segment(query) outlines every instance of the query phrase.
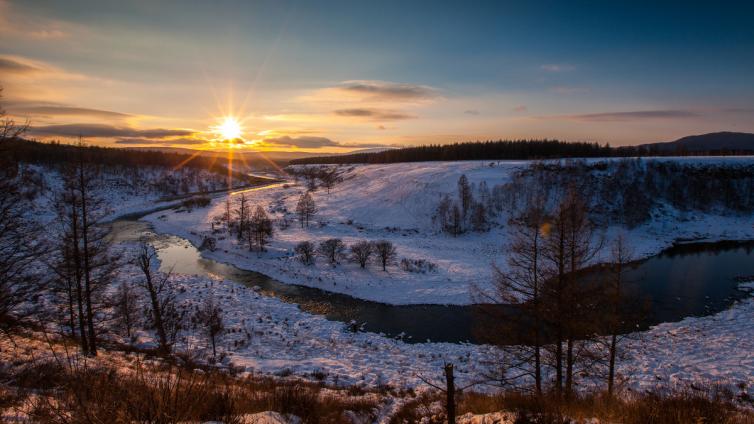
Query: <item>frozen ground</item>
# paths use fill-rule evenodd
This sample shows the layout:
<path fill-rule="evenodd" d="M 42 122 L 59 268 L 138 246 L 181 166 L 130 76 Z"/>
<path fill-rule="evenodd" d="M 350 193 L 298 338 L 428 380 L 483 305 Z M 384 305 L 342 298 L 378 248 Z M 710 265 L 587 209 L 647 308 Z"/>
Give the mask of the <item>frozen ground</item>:
<path fill-rule="evenodd" d="M 442 193 L 454 193 L 457 178 L 464 172 L 473 183 L 485 179 L 489 184 L 503 182 L 521 162 L 507 162 L 490 167 L 488 162 L 462 162 L 356 166 L 347 171 L 345 181 L 336 186 L 329 195 L 321 189 L 314 194 L 319 210 L 316 221 L 321 223 L 302 230 L 296 221 L 286 230 L 277 230 L 269 252 L 260 255 L 235 246 L 234 239 L 222 241 L 217 252 L 205 252 L 205 256 L 268 274 L 284 282 L 308 285 L 390 303 L 469 303 L 469 282 L 485 283 L 490 263 L 503 257 L 504 229 L 498 229 L 486 234 L 472 233 L 455 238 L 437 232 L 431 225 L 431 212 Z M 303 375 L 324 373 L 335 382 L 347 384 L 422 386 L 419 376 L 439 376 L 444 362 L 454 361 L 460 380 L 474 380 L 494 349 L 488 346 L 436 343 L 410 344 L 369 333 L 349 333 L 345 325 L 303 312 L 294 305 L 260 295 L 236 283 L 176 275 L 176 281 L 185 287 L 188 298 L 202 298 L 210 291 L 223 300 L 230 321 L 239 329 L 231 333 L 228 361 L 250 371 Z M 623 345 L 630 356 L 619 365 L 627 390 L 648 390 L 660 386 L 718 381 L 754 394 L 754 299 L 748 297 L 719 314 L 662 324 L 635 335 Z M 439 265 L 435 274 L 410 274 L 393 265 L 386 274 L 373 265 L 367 271 L 346 263 L 334 268 L 322 263 L 306 268 L 290 255 L 295 242 L 338 236 L 348 243 L 357 239 L 389 239 L 398 246 L 399 257 L 425 258 Z M 627 233 L 640 256 L 653 255 L 680 239 L 754 239 L 750 217 L 728 217 L 687 214 L 644 225 Z M 185 237 L 198 244 L 213 217 L 222 212 L 222 198 L 208 208 L 191 212 L 163 212 L 147 217 L 157 230 Z M 280 218 L 283 208 L 291 211 L 303 187 L 293 185 L 249 192 L 253 204 L 263 204 Z M 754 163 L 752 158 L 735 158 L 740 163 Z M 689 161 L 710 161 L 719 159 L 682 159 Z"/>
<path fill-rule="evenodd" d="M 258 270 L 286 282 L 311 285 L 364 297 L 400 303 L 438 302 L 467 303 L 469 280 L 483 282 L 491 260 L 502 258 L 503 230 L 454 238 L 436 233 L 427 220 L 440 193 L 454 191 L 458 176 L 465 172 L 473 182 L 485 179 L 503 181 L 519 163 L 508 163 L 489 167 L 487 163 L 458 163 L 410 164 L 357 167 L 350 171 L 351 177 L 336 187 L 329 196 L 321 190 L 314 195 L 320 210 L 317 220 L 327 224 L 303 230 L 294 222 L 288 230 L 278 231 L 269 252 L 260 256 L 235 247 L 229 239 L 208 256 Z M 495 356 L 496 349 L 490 346 L 441 343 L 410 344 L 371 333 L 351 332 L 344 324 L 303 312 L 295 305 L 261 295 L 242 285 L 209 276 L 173 275 L 172 280 L 185 304 L 196 305 L 211 294 L 221 302 L 227 330 L 220 343 L 221 364 L 235 366 L 249 373 L 302 376 L 340 385 L 389 386 L 426 388 L 420 377 L 440 379 L 444 362 L 454 362 L 460 386 L 477 379 L 486 362 Z M 754 396 L 754 298 L 749 297 L 718 314 L 662 324 L 635 335 L 622 346 L 629 356 L 618 365 L 625 390 L 641 391 L 676 384 L 719 382 Z M 348 241 L 358 238 L 389 238 L 398 245 L 399 255 L 433 260 L 440 269 L 434 274 L 423 275 L 409 274 L 393 265 L 386 274 L 373 265 L 366 272 L 349 263 L 333 269 L 320 263 L 309 269 L 290 257 L 290 249 L 297 240 L 323 238 L 337 235 Z M 753 236 L 749 219 L 699 216 L 688 222 L 669 220 L 642 227 L 629 234 L 645 255 L 657 252 L 677 238 L 749 238 Z M 196 242 L 208 231 L 209 220 L 222 209 L 222 198 L 209 207 L 188 212 L 161 212 L 148 217 L 158 231 L 173 233 Z M 291 209 L 301 187 L 248 191 L 254 202 L 264 204 L 273 210 Z M 195 330 L 186 333 L 179 347 L 205 358 L 210 350 Z M 123 277 L 132 281 L 140 277 L 136 269 L 123 269 Z M 138 342 L 145 345 L 155 344 L 151 334 L 142 333 Z M 384 226 L 397 226 L 400 230 L 386 230 Z M 402 207 L 403 214 L 388 211 Z M 393 182 L 379 181 L 378 174 Z M 598 384 L 592 378 L 582 384 Z M 388 219 L 395 219 L 398 224 L 388 225 Z M 8 349 L 0 349 L 7 354 L 16 355 Z"/>
<path fill-rule="evenodd" d="M 203 252 L 207 257 L 268 275 L 286 283 L 306 285 L 370 300 L 394 304 L 464 304 L 473 303 L 471 286 L 488 287 L 491 280 L 491 264 L 506 267 L 506 215 L 498 218 L 499 224 L 486 233 L 467 232 L 456 238 L 439 231 L 431 219 L 443 194 L 455 195 L 458 178 L 464 173 L 475 186 L 485 180 L 489 187 L 507 182 L 513 171 L 527 165 L 525 161 L 485 162 L 436 162 L 378 165 L 342 166 L 344 181 L 336 185 L 329 194 L 321 187 L 313 195 L 318 211 L 309 228 L 301 228 L 295 217 L 295 204 L 305 188 L 297 183 L 247 192 L 253 205 L 263 205 L 273 219 L 290 219 L 290 226 L 286 229 L 277 228 L 267 252 L 260 254 L 238 246 L 234 236 L 220 240 L 216 252 Z M 680 213 L 671 209 L 665 216 L 625 232 L 637 259 L 657 254 L 678 240 L 741 240 L 754 238 L 752 216 L 723 216 L 698 213 Z M 294 245 L 303 240 L 318 242 L 331 237 L 341 238 L 347 245 L 362 239 L 371 240 L 388 239 L 397 246 L 398 260 L 403 258 L 428 260 L 437 266 L 434 272 L 410 273 L 393 264 L 385 273 L 376 264 L 364 269 L 346 261 L 334 268 L 321 260 L 311 266 L 305 266 L 293 256 Z M 211 235 L 210 223 L 214 217 L 222 215 L 225 203 L 220 197 L 210 207 L 187 212 L 166 211 L 146 217 L 158 232 L 175 234 L 188 239 L 198 246 L 204 236 Z M 648 160 L 678 160 L 690 163 L 707 163 L 721 161 L 754 165 L 754 158 L 661 158 Z M 607 240 L 625 229 L 611 226 L 604 234 Z"/>
<path fill-rule="evenodd" d="M 427 388 L 420 377 L 440 380 L 444 362 L 454 362 L 460 386 L 476 380 L 495 355 L 495 348 L 483 345 L 440 343 L 411 344 L 370 333 L 348 331 L 346 324 L 327 320 L 323 317 L 303 312 L 296 306 L 271 297 L 261 295 L 241 284 L 210 277 L 175 275 L 173 281 L 182 301 L 189 305 L 196 305 L 211 294 L 222 306 L 227 331 L 220 342 L 222 363 L 239 367 L 246 372 L 324 378 L 330 383 L 344 385 L 381 386 Z M 622 347 L 629 357 L 620 363 L 618 371 L 624 389 L 638 391 L 673 385 L 681 387 L 690 383 L 720 382 L 754 394 L 754 325 L 754 298 L 750 297 L 715 315 L 662 324 L 627 338 Z M 207 342 L 194 334 L 183 340 L 182 349 L 190 348 L 197 356 L 205 356 L 209 353 Z M 141 344 L 154 343 L 148 334 L 142 334 Z M 585 378 L 585 387 L 603 383 Z M 480 384 L 476 390 L 487 390 L 492 388 Z M 746 287 L 754 289 L 754 283 L 747 283 Z M 140 278 L 135 271 L 130 278 Z"/>

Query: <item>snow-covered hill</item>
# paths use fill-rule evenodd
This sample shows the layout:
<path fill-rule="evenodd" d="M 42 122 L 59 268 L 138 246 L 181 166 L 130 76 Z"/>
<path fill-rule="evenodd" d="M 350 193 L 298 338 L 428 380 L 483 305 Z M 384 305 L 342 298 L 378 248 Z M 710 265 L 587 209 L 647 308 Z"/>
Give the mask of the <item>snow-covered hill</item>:
<path fill-rule="evenodd" d="M 318 209 L 309 228 L 301 228 L 294 213 L 299 196 L 306 191 L 306 179 L 284 186 L 246 192 L 253 205 L 261 205 L 277 220 L 288 219 L 291 225 L 284 229 L 277 228 L 268 252 L 260 254 L 238 246 L 234 237 L 225 237 L 215 252 L 205 252 L 206 256 L 270 275 L 284 282 L 312 286 L 361 298 L 395 304 L 419 304 L 424 303 L 463 304 L 472 303 L 471 286 L 487 287 L 491 279 L 491 264 L 505 265 L 508 215 L 504 206 L 488 232 L 469 231 L 457 237 L 442 232 L 432 220 L 440 199 L 445 195 L 456 197 L 458 177 L 465 174 L 475 191 L 484 182 L 490 188 L 509 182 L 516 170 L 529 166 L 527 161 L 479 162 L 437 162 L 376 165 L 348 165 L 338 167 L 342 182 L 335 185 L 329 193 L 321 187 L 312 194 Z M 753 239 L 752 216 L 739 214 L 722 215 L 689 211 L 679 212 L 670 207 L 643 224 L 631 229 L 616 224 L 604 229 L 604 236 L 609 239 L 619 232 L 625 232 L 638 258 L 656 254 L 679 239 Z M 340 238 L 348 245 L 359 240 L 389 240 L 397 246 L 398 262 L 402 259 L 429 261 L 437 267 L 433 272 L 422 273 L 410 272 L 394 264 L 385 273 L 376 264 L 362 270 L 357 264 L 344 262 L 335 267 L 321 261 L 306 267 L 294 255 L 295 244 L 305 240 L 318 242 L 332 237 Z M 158 231 L 180 235 L 199 245 L 204 236 L 224 237 L 211 234 L 211 221 L 224 213 L 225 201 L 219 198 L 210 208 L 178 213 L 170 212 L 157 214 L 148 218 Z M 724 164 L 735 166 L 754 166 L 754 157 L 732 158 L 660 158 L 647 160 L 674 161 L 697 166 Z"/>

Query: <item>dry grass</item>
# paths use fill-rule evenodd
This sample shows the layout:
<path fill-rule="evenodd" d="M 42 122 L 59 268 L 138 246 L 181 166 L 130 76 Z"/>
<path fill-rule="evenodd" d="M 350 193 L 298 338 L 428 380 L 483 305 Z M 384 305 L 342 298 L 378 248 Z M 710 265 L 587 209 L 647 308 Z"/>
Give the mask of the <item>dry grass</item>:
<path fill-rule="evenodd" d="M 124 374 L 113 368 L 64 368 L 52 361 L 29 366 L 8 380 L 16 390 L 16 396 L 1 399 L 8 406 L 13 404 L 37 423 L 118 423 L 149 422 L 154 424 L 185 422 L 217 421 L 225 423 L 237 423 L 244 414 L 267 411 L 298 415 L 304 423 L 350 423 L 343 411 L 352 411 L 355 415 L 370 419 L 382 398 L 370 392 L 360 396 L 351 396 L 344 392 L 337 395 L 320 384 L 276 380 L 269 378 L 249 378 L 241 379 L 217 372 L 198 372 L 176 367 L 158 372 L 143 366 Z"/>
<path fill-rule="evenodd" d="M 245 414 L 268 411 L 297 415 L 305 423 L 348 423 L 355 416 L 372 423 L 378 410 L 390 397 L 406 404 L 392 417 L 392 423 L 444 423 L 443 394 L 427 392 L 417 395 L 393 390 L 373 391 L 357 387 L 343 388 L 328 387 L 322 382 L 303 381 L 292 377 L 239 377 L 207 367 L 200 369 L 189 358 L 158 358 L 148 352 L 130 353 L 104 351 L 96 360 L 68 354 L 74 347 L 29 339 L 20 340 L 13 348 L 5 345 L 0 348 L 0 410 L 15 410 L 39 423 L 115 423 L 138 422 L 165 423 L 213 421 L 236 423 Z M 519 423 L 560 423 L 597 418 L 605 422 L 635 424 L 754 424 L 754 402 L 717 386 L 676 388 L 664 394 L 642 394 L 610 400 L 602 395 L 587 395 L 564 403 L 551 396 L 537 397 L 515 392 L 487 395 L 470 392 L 458 396 L 457 415 L 508 411 L 517 413 Z"/>
<path fill-rule="evenodd" d="M 509 392 L 497 395 L 488 395 L 469 392 L 458 398 L 457 412 L 459 416 L 467 413 L 482 414 L 504 411 L 516 412 L 517 416 L 516 424 L 557 424 L 586 422 L 595 417 L 603 422 L 629 424 L 754 424 L 754 414 L 747 400 L 734 397 L 729 391 L 717 386 L 701 388 L 679 388 L 666 394 L 644 394 L 634 396 L 630 399 L 609 399 L 602 394 L 584 396 L 568 401 L 559 401 L 553 396 L 538 397 L 516 392 Z M 407 403 L 393 418 L 392 423 L 413 423 L 424 417 L 429 417 L 428 423 L 446 423 L 443 412 L 438 413 L 437 408 L 442 405 L 443 397 L 438 394 L 426 394 Z"/>

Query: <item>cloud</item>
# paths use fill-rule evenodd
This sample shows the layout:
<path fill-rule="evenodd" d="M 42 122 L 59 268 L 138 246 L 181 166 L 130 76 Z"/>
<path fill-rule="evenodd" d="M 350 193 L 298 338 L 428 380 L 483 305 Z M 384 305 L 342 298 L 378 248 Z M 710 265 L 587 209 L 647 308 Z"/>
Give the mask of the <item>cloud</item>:
<path fill-rule="evenodd" d="M 33 78 L 37 79 L 42 78 L 51 79 L 74 80 L 86 80 L 90 78 L 85 75 L 66 71 L 48 63 L 19 56 L 7 55 L 0 55 L 0 74 L 5 73 L 20 78 Z"/>
<path fill-rule="evenodd" d="M 372 148 L 391 147 L 390 145 L 375 143 L 340 143 L 326 137 L 310 136 L 293 137 L 287 136 L 264 138 L 263 143 L 268 145 L 280 147 L 292 147 L 312 149 L 316 149 L 326 147 L 357 148 Z"/>
<path fill-rule="evenodd" d="M 618 122 L 643 120 L 664 119 L 682 119 L 700 117 L 699 113 L 687 110 L 644 110 L 640 111 L 631 111 L 585 114 L 552 116 L 543 118 L 548 119 L 562 119 L 591 122 Z"/>
<path fill-rule="evenodd" d="M 512 110 L 514 112 L 528 112 L 528 107 L 525 105 L 517 105 L 519 106 L 515 106 Z"/>
<path fill-rule="evenodd" d="M 162 138 L 188 136 L 193 135 L 195 132 L 191 130 L 179 129 L 137 129 L 129 127 L 120 127 L 104 124 L 66 124 L 62 125 L 51 125 L 38 127 L 34 127 L 30 130 L 33 134 L 53 136 L 74 137 L 80 136 L 97 138 L 102 137 L 141 138 Z"/>
<path fill-rule="evenodd" d="M 478 115 L 481 113 L 478 110 L 474 109 L 469 109 L 471 110 L 466 110 L 465 109 L 464 114 L 477 116 Z"/>
<path fill-rule="evenodd" d="M 552 73 L 573 71 L 575 68 L 575 66 L 567 64 L 545 64 L 540 66 L 540 69 L 546 72 L 554 72 Z"/>
<path fill-rule="evenodd" d="M 193 145 L 206 143 L 206 140 L 200 139 L 181 137 L 183 138 L 160 139 L 142 138 L 122 138 L 115 141 L 116 144 L 129 145 L 147 145 L 151 144 L 168 145 L 173 145 L 177 144 L 186 145 Z"/>
<path fill-rule="evenodd" d="M 0 71 L 4 72 L 15 73 L 30 73 L 39 71 L 40 69 L 32 65 L 18 60 L 14 58 L 0 56 Z"/>
<path fill-rule="evenodd" d="M 353 80 L 344 82 L 339 86 L 335 88 L 341 91 L 363 96 L 368 100 L 399 101 L 411 101 L 429 99 L 437 96 L 437 91 L 432 87 L 421 85 L 373 80 Z"/>
<path fill-rule="evenodd" d="M 349 109 L 343 109 L 333 111 L 335 115 L 346 117 L 362 118 L 374 121 L 387 121 L 411 119 L 415 119 L 417 117 L 402 112 L 384 109 L 366 108 L 351 108 Z"/>
<path fill-rule="evenodd" d="M 280 136 L 282 137 L 265 138 L 263 143 L 281 146 L 307 148 L 316 148 L 340 146 L 337 142 L 325 137 L 309 136 L 294 137 L 286 136 Z"/>
<path fill-rule="evenodd" d="M 50 105 L 28 106 L 13 107 L 12 105 L 8 107 L 10 111 L 16 114 L 25 114 L 51 116 L 87 116 L 105 118 L 127 118 L 131 116 L 130 114 L 104 110 L 88 108 Z"/>

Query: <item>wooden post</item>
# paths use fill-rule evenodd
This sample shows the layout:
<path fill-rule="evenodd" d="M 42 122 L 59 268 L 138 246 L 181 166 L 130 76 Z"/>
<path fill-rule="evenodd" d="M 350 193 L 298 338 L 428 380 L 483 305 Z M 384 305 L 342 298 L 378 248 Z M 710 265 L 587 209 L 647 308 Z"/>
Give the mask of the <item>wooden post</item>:
<path fill-rule="evenodd" d="M 455 391 L 453 369 L 453 363 L 447 363 L 444 368 L 446 381 L 446 408 L 447 414 L 448 424 L 455 424 L 455 401 L 454 397 Z"/>

